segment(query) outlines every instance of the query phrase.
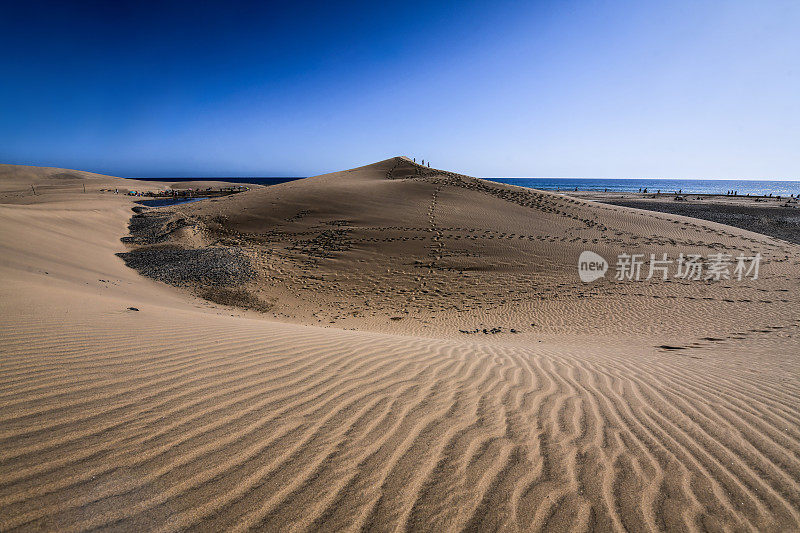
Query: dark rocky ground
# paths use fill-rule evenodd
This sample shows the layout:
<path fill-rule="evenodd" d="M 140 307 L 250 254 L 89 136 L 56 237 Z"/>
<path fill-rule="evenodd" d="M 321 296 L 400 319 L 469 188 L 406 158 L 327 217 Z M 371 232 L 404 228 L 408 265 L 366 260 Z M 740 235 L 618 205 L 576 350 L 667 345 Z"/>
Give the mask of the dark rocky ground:
<path fill-rule="evenodd" d="M 632 200 L 614 200 L 597 198 L 596 201 L 609 204 L 674 214 L 702 219 L 728 225 L 778 238 L 796 244 L 800 244 L 800 209 L 775 206 L 742 206 L 713 203 L 702 204 L 686 202 L 664 201 L 642 199 Z"/>
<path fill-rule="evenodd" d="M 137 207 L 129 225 L 130 235 L 121 240 L 134 246 L 130 251 L 117 254 L 130 267 L 147 277 L 175 286 L 188 288 L 203 298 L 223 305 L 234 306 L 265 312 L 271 307 L 270 303 L 261 300 L 242 287 L 256 278 L 256 273 L 251 264 L 250 257 L 239 248 L 227 246 L 214 246 L 185 248 L 169 241 L 174 232 L 197 225 L 195 221 L 169 211 L 151 211 Z"/>
<path fill-rule="evenodd" d="M 151 246 L 132 250 L 118 255 L 123 258 L 128 266 L 136 270 L 143 275 L 176 286 L 188 286 L 197 284 L 205 286 L 233 286 L 251 281 L 255 274 L 250 265 L 249 258 L 242 252 L 232 248 L 213 247 L 192 249 L 186 249 L 170 246 Z"/>

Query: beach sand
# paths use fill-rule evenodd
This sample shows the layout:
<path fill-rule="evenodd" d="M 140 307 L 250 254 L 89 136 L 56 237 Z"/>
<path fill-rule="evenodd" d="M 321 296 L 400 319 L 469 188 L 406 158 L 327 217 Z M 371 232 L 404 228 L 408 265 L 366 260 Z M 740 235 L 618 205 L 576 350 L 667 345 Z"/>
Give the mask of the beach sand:
<path fill-rule="evenodd" d="M 788 531 L 800 528 L 800 246 L 780 239 L 696 218 L 617 206 L 469 178 L 394 158 L 364 167 L 133 215 L 133 198 L 99 191 L 132 186 L 129 180 L 59 169 L 0 166 L 0 530 L 427 530 L 759 530 Z M 614 279 L 613 262 L 622 253 L 761 254 L 759 277 L 718 281 Z M 593 250 L 613 264 L 606 277 L 585 285 L 578 278 L 578 255 Z M 140 183 L 139 189 L 164 189 L 166 184 Z"/>

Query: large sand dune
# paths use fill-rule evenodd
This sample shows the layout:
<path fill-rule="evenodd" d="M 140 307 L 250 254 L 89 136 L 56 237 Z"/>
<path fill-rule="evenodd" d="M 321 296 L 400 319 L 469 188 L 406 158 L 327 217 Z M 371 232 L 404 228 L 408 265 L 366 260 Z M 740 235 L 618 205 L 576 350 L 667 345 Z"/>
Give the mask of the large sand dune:
<path fill-rule="evenodd" d="M 796 530 L 800 525 L 800 371 L 798 357 L 800 246 L 715 223 L 600 204 L 486 182 L 422 167 L 396 157 L 374 165 L 149 213 L 133 226 L 135 243 L 124 244 L 132 201 L 76 182 L 26 194 L 29 182 L 50 180 L 54 170 L 4 166 L 0 187 L 0 529 L 109 530 L 497 530 Z M 610 258 L 619 253 L 762 253 L 760 279 L 726 282 L 577 280 L 577 255 L 588 248 Z M 245 258 L 245 277 L 193 276 L 169 258 L 196 257 L 213 262 L 212 249 Z M 138 266 L 177 288 L 141 276 L 114 254 L 140 248 L 149 253 Z M 240 305 L 246 308 L 217 305 L 194 293 Z M 107 186 L 117 178 L 84 176 Z"/>

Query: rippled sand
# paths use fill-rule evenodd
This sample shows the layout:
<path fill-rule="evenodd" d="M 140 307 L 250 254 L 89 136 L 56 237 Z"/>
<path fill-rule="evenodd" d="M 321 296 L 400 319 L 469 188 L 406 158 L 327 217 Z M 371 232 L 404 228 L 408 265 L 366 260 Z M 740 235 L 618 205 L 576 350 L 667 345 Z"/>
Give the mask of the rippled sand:
<path fill-rule="evenodd" d="M 799 246 L 727 226 L 660 213 L 647 213 L 485 182 L 441 171 L 426 171 L 398 157 L 359 169 L 168 209 L 186 222 L 168 228 L 162 242 L 187 248 L 232 247 L 249 255 L 256 275 L 244 288 L 270 308 L 266 313 L 215 304 L 199 297 L 203 284 L 174 287 L 142 277 L 114 254 L 131 249 L 119 239 L 128 234 L 131 199 L 97 190 L 124 183 L 115 178 L 58 170 L 0 166 L 0 529 L 7 530 L 378 530 L 797 530 L 800 524 Z M 580 250 L 592 249 L 609 258 L 622 250 L 677 252 L 687 248 L 698 251 L 758 251 L 765 257 L 760 280 L 739 282 L 579 282 L 575 261 Z"/>

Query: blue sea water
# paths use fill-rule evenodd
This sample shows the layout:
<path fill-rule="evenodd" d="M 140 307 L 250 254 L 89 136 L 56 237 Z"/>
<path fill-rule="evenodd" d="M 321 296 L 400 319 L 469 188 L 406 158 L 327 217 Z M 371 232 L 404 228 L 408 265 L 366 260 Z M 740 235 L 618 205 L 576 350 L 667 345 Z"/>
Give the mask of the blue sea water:
<path fill-rule="evenodd" d="M 158 181 L 163 182 L 178 183 L 182 181 L 221 181 L 246 184 L 273 185 L 292 181 L 305 178 L 303 177 L 178 177 L 176 178 L 131 178 L 134 179 L 141 179 L 149 181 Z"/>
<path fill-rule="evenodd" d="M 737 191 L 738 195 L 765 196 L 786 196 L 800 194 L 800 181 L 752 180 L 701 180 L 679 179 L 609 179 L 587 178 L 514 178 L 492 177 L 487 180 L 543 190 L 562 191 L 574 191 L 576 187 L 580 191 L 636 192 L 646 189 L 650 192 L 674 193 L 678 191 L 695 194 L 725 194 L 729 191 Z M 152 181 L 176 182 L 185 181 L 225 181 L 237 183 L 248 183 L 264 185 L 273 185 L 301 179 L 303 177 L 187 177 L 183 178 L 142 178 Z"/>
<path fill-rule="evenodd" d="M 735 191 L 740 195 L 758 196 L 762 195 L 785 196 L 800 194 L 800 181 L 748 180 L 700 180 L 678 179 L 605 179 L 583 178 L 486 178 L 492 181 L 543 190 L 574 191 L 576 187 L 580 191 L 637 192 L 646 188 L 649 192 L 673 193 L 677 192 L 697 194 L 725 194 L 729 191 Z"/>
<path fill-rule="evenodd" d="M 148 207 L 156 207 L 169 206 L 199 201 L 206 198 L 192 198 L 178 197 L 176 198 L 163 198 L 139 200 L 134 202 Z"/>

